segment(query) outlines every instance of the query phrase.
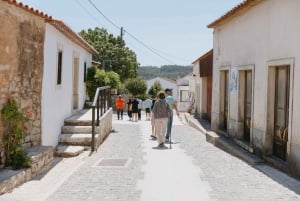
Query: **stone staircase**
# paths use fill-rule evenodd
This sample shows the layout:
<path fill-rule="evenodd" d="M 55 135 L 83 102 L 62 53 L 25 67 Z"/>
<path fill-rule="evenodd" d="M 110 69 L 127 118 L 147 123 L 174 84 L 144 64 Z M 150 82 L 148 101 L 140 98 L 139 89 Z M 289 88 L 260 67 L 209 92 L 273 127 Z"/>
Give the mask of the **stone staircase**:
<path fill-rule="evenodd" d="M 65 157 L 72 157 L 76 156 L 80 154 L 85 150 L 89 150 L 91 149 L 92 137 L 92 124 L 91 120 L 83 119 L 79 118 L 83 115 L 79 112 L 64 121 L 64 125 L 61 130 L 61 133 L 58 146 L 56 147 L 55 154 L 56 156 Z M 99 131 L 99 127 L 96 127 L 95 132 L 95 141 L 97 141 Z"/>

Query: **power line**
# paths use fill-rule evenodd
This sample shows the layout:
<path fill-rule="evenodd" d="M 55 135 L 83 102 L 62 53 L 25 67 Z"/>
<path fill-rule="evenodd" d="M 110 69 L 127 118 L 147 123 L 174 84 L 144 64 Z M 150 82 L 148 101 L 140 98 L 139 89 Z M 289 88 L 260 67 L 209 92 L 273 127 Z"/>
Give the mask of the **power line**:
<path fill-rule="evenodd" d="M 119 30 L 122 28 L 116 25 L 116 24 L 103 14 L 91 0 L 88 0 L 93 7 L 102 15 L 105 19 Z"/>
<path fill-rule="evenodd" d="M 133 35 L 127 31 L 125 30 L 128 35 L 132 37 L 132 38 L 138 42 L 143 46 L 153 53 L 158 56 L 162 59 L 173 64 L 175 64 L 175 63 L 164 57 L 155 51 L 147 45 L 141 41 Z"/>
<path fill-rule="evenodd" d="M 91 15 L 91 11 L 90 13 L 89 10 L 84 7 L 80 2 L 81 1 L 77 0 L 76 1 L 79 6 L 80 7 L 84 9 L 86 13 L 92 17 L 95 21 L 95 22 L 99 23 L 103 26 L 105 26 L 101 23 L 100 23 L 98 19 L 92 14 Z"/>
<path fill-rule="evenodd" d="M 123 31 L 125 32 L 136 41 L 142 45 L 144 47 L 162 59 L 170 63 L 175 64 L 175 62 L 173 62 L 160 54 L 159 53 L 155 51 L 147 45 L 132 34 L 126 30 Z M 91 5 L 103 16 L 106 20 L 119 30 L 123 28 L 117 25 L 105 15 L 103 14 L 92 1 L 93 0 L 88 0 Z"/>

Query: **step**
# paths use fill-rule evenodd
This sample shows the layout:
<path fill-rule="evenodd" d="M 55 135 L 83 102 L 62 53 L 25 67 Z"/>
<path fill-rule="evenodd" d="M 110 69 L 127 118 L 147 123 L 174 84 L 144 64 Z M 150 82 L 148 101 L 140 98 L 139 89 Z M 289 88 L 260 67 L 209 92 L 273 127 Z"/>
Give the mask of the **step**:
<path fill-rule="evenodd" d="M 92 132 L 92 126 L 63 126 L 62 129 L 62 133 L 66 134 L 68 133 L 70 134 L 81 133 L 85 134 L 83 133 L 91 134 Z M 99 129 L 99 127 L 96 127 L 95 130 L 96 133 L 98 133 Z"/>
<path fill-rule="evenodd" d="M 67 119 L 64 121 L 64 125 L 67 126 L 92 126 L 92 122 L 91 120 L 87 120 L 73 119 Z"/>
<path fill-rule="evenodd" d="M 86 146 L 90 146 L 92 141 L 92 135 L 90 134 L 81 134 L 77 133 L 79 134 L 61 134 L 59 141 L 59 144 L 70 145 L 77 145 Z M 98 135 L 95 135 L 95 140 L 97 139 Z"/>
<path fill-rule="evenodd" d="M 242 148 L 238 145 L 232 140 L 227 137 L 220 135 L 217 134 L 212 131 L 208 132 L 207 131 L 206 136 L 207 142 L 209 142 L 213 144 L 217 147 L 245 161 L 251 165 L 255 165 L 263 163 L 263 160 L 251 153 Z"/>
<path fill-rule="evenodd" d="M 62 157 L 73 157 L 77 156 L 82 153 L 85 149 L 85 147 L 83 146 L 73 146 L 63 145 L 59 145 L 58 147 L 57 145 L 55 152 L 55 156 Z"/>

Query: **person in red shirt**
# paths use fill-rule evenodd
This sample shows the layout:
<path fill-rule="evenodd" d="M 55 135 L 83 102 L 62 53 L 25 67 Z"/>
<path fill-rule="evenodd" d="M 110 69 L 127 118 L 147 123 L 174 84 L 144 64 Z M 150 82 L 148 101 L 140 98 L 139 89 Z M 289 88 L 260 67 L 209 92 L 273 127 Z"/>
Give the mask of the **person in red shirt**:
<path fill-rule="evenodd" d="M 116 105 L 118 120 L 120 119 L 120 116 L 122 120 L 123 118 L 123 114 L 124 100 L 120 94 L 116 100 Z"/>

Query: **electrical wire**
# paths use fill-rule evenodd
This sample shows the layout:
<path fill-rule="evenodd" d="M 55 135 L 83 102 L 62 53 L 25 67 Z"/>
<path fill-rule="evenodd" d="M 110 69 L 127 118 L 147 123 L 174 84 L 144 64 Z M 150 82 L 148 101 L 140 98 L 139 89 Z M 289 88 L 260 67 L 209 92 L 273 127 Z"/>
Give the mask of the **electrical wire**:
<path fill-rule="evenodd" d="M 91 0 L 88 0 L 89 2 L 98 12 L 99 13 L 110 23 L 114 26 L 119 30 L 122 28 L 118 26 L 117 26 L 114 22 L 104 15 L 97 7 Z"/>
<path fill-rule="evenodd" d="M 76 2 L 79 6 L 80 7 L 84 9 L 87 14 L 91 16 L 94 20 L 96 22 L 101 24 L 101 26 L 105 26 L 101 23 L 100 23 L 98 19 L 92 14 L 91 15 L 91 11 L 90 13 L 89 10 L 84 7 L 80 2 L 79 0 L 76 0 Z"/>
<path fill-rule="evenodd" d="M 132 38 L 144 47 L 162 59 L 170 63 L 175 65 L 175 62 L 173 62 L 160 54 L 159 53 L 155 51 L 147 45 L 132 34 L 126 30 L 124 28 L 124 32 L 125 32 Z M 91 5 L 97 10 L 99 14 L 103 16 L 107 21 L 119 30 L 122 28 L 117 25 L 105 15 L 104 14 L 104 13 L 99 10 L 101 9 L 97 9 L 99 8 L 94 4 L 92 0 L 88 0 Z"/>

